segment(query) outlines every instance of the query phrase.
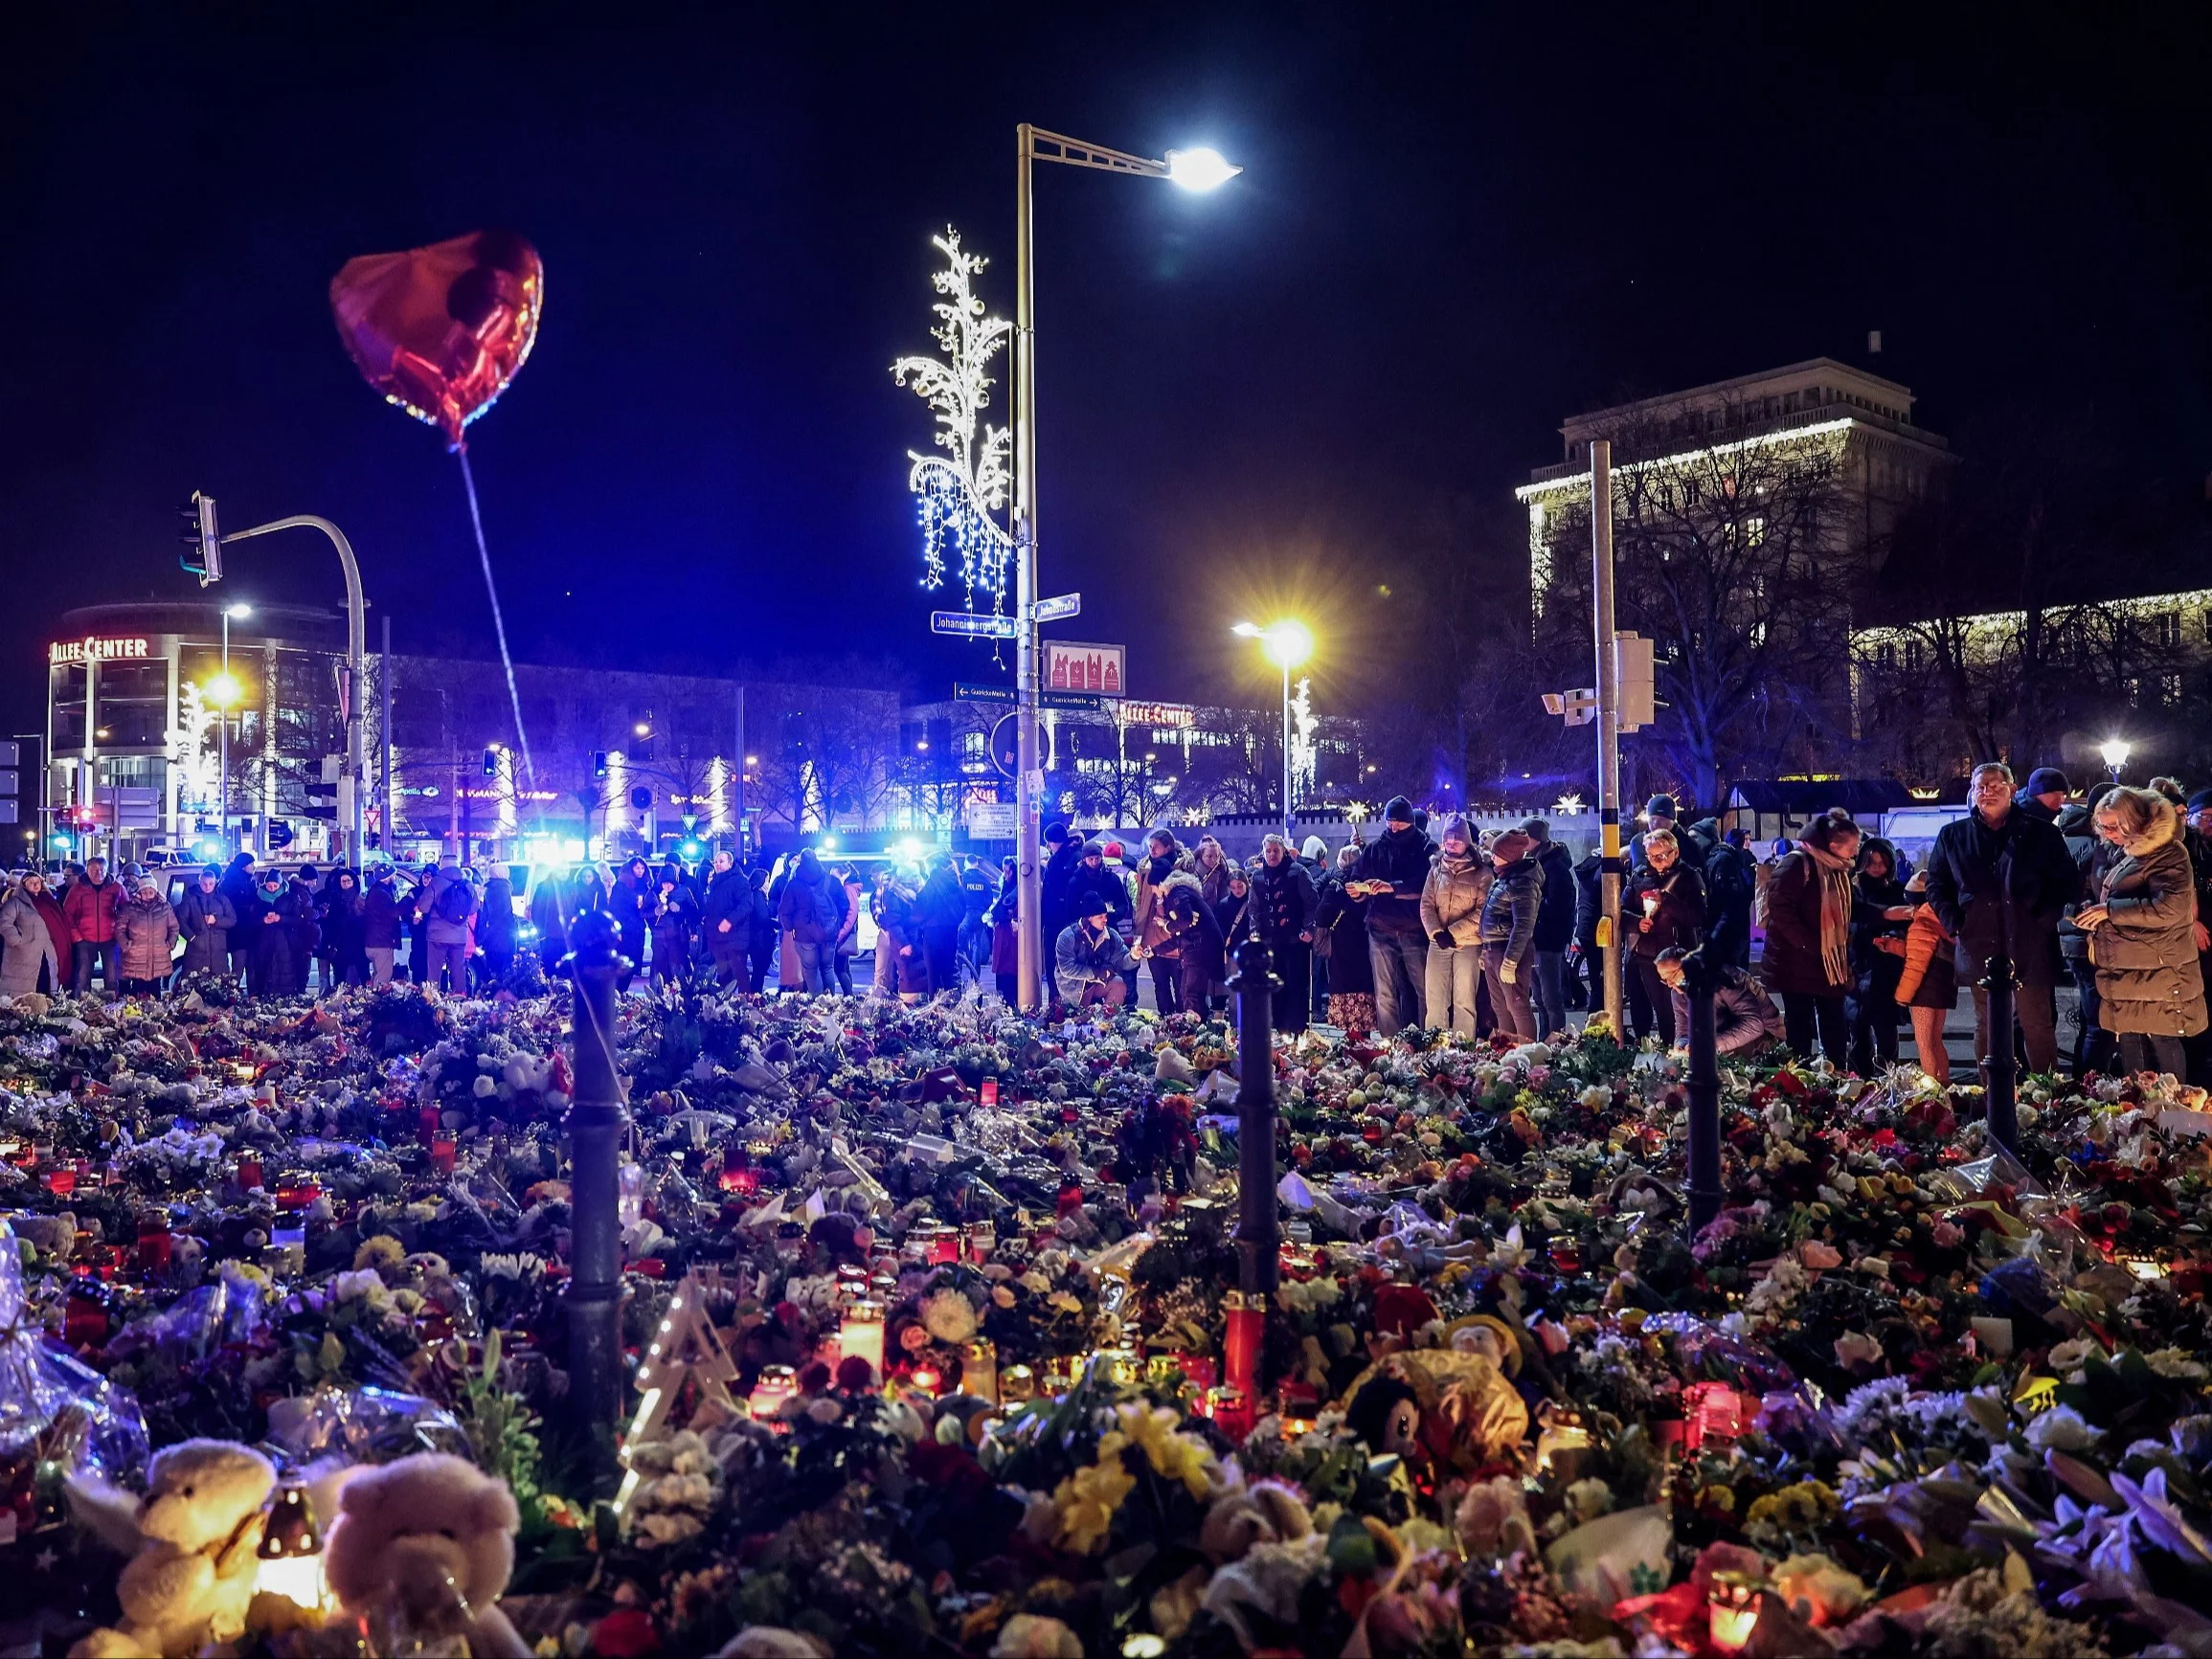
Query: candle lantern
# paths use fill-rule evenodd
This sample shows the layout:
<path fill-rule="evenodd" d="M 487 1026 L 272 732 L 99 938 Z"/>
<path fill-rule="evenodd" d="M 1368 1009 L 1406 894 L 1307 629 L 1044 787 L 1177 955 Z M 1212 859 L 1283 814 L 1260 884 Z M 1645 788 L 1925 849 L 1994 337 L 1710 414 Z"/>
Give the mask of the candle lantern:
<path fill-rule="evenodd" d="M 258 1155 L 247 1154 L 240 1156 L 237 1163 L 237 1183 L 241 1190 L 249 1192 L 260 1189 L 263 1179 L 263 1168 L 261 1160 Z"/>
<path fill-rule="evenodd" d="M 781 1404 L 795 1394 L 797 1385 L 794 1368 L 786 1364 L 770 1364 L 762 1367 L 748 1401 L 751 1414 L 756 1421 L 773 1422 L 778 1418 Z"/>
<path fill-rule="evenodd" d="M 911 1374 L 911 1380 L 913 1387 L 932 1397 L 939 1396 L 942 1391 L 942 1375 L 936 1366 L 925 1363 L 914 1367 Z"/>
<path fill-rule="evenodd" d="M 319 1613 L 327 1607 L 327 1586 L 325 1579 L 323 1546 L 305 1490 L 297 1484 L 281 1485 L 273 1500 L 257 1551 L 256 1592 L 280 1596 L 305 1610 Z"/>
<path fill-rule="evenodd" d="M 50 1192 L 57 1197 L 68 1198 L 74 1193 L 77 1182 L 77 1175 L 73 1168 L 59 1167 L 46 1171 L 44 1177 L 44 1183 Z"/>
<path fill-rule="evenodd" d="M 1560 1469 L 1566 1477 L 1571 1478 L 1589 1453 L 1592 1441 L 1579 1412 L 1567 1408 L 1556 1408 L 1547 1404 L 1543 1407 L 1544 1425 L 1537 1442 L 1536 1456 L 1538 1469 L 1546 1471 Z"/>
<path fill-rule="evenodd" d="M 139 1267 L 146 1272 L 157 1272 L 169 1267 L 173 1256 L 173 1237 L 169 1229 L 169 1219 L 165 1212 L 148 1210 L 139 1217 L 136 1239 L 136 1251 Z"/>
<path fill-rule="evenodd" d="M 281 1225 L 272 1228 L 271 1244 L 274 1257 L 271 1267 L 275 1273 L 296 1275 L 305 1271 L 305 1228 L 301 1224 Z"/>
<path fill-rule="evenodd" d="M 1714 1573 L 1708 1594 L 1708 1626 L 1711 1648 L 1724 1654 L 1735 1654 L 1745 1648 L 1758 1620 L 1762 1581 L 1754 1576 L 1738 1572 L 1722 1571 Z"/>
<path fill-rule="evenodd" d="M 997 1078 L 988 1077 L 982 1079 L 979 1091 L 980 1103 L 982 1108 L 995 1109 L 999 1103 L 999 1084 Z"/>
<path fill-rule="evenodd" d="M 1017 1364 L 1005 1369 L 999 1379 L 999 1399 L 1002 1405 L 1010 1407 L 1025 1403 L 1035 1398 L 1036 1379 L 1032 1369 L 1028 1365 Z"/>
<path fill-rule="evenodd" d="M 926 1259 L 932 1266 L 955 1264 L 958 1260 L 959 1252 L 959 1238 L 956 1229 L 946 1223 L 929 1223 Z"/>
<path fill-rule="evenodd" d="M 440 1134 L 433 1137 L 430 1143 L 430 1160 L 433 1168 L 439 1175 L 451 1176 L 456 1170 L 458 1146 L 456 1138 L 447 1134 Z"/>
<path fill-rule="evenodd" d="M 983 1400 L 995 1406 L 1002 1401 L 995 1345 L 990 1339 L 979 1337 L 966 1344 L 962 1350 L 961 1391 Z"/>
<path fill-rule="evenodd" d="M 988 1261 L 996 1247 L 997 1240 L 993 1223 L 986 1220 L 971 1222 L 966 1229 L 967 1252 L 971 1263 L 980 1267 Z"/>
<path fill-rule="evenodd" d="M 884 1370 L 885 1325 L 883 1305 L 866 1298 L 852 1302 L 844 1312 L 840 1334 L 840 1347 L 844 1358 L 865 1358 L 878 1378 Z"/>

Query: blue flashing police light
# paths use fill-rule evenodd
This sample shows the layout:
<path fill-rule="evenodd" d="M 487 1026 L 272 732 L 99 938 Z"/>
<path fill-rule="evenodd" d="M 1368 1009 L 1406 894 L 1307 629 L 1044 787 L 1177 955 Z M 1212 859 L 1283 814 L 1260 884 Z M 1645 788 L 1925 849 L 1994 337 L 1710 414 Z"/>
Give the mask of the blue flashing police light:
<path fill-rule="evenodd" d="M 697 860 L 703 852 L 702 843 L 692 839 L 688 839 L 680 843 L 679 850 L 682 857 L 687 860 Z"/>

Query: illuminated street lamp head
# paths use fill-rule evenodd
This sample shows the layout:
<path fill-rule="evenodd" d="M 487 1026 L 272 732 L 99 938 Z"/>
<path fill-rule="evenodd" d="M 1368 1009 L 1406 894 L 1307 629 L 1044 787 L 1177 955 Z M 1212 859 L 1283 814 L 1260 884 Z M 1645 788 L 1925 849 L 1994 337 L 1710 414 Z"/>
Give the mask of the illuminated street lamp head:
<path fill-rule="evenodd" d="M 206 684 L 203 695 L 208 704 L 219 709 L 228 709 L 239 701 L 242 689 L 235 676 L 225 672 L 216 674 Z"/>
<path fill-rule="evenodd" d="M 223 614 L 233 620 L 244 619 L 253 614 L 253 608 L 248 604 L 240 602 L 225 607 Z"/>
<path fill-rule="evenodd" d="M 649 723 L 642 721 L 634 725 L 634 734 L 640 737 L 649 736 L 652 730 Z"/>
<path fill-rule="evenodd" d="M 1198 147 L 1185 150 L 1169 150 L 1166 155 L 1169 180 L 1183 188 L 1195 192 L 1210 191 L 1244 170 L 1227 162 L 1218 151 L 1209 147 Z"/>
<path fill-rule="evenodd" d="M 2100 744 L 2100 755 L 2108 767 L 2116 773 L 2126 766 L 2132 751 L 2132 745 L 2124 738 L 2112 737 Z"/>
<path fill-rule="evenodd" d="M 1283 619 L 1264 629 L 1252 622 L 1241 622 L 1232 626 L 1232 633 L 1240 638 L 1254 639 L 1260 641 L 1263 653 L 1271 663 L 1286 671 L 1301 664 L 1311 656 L 1314 646 L 1313 637 L 1304 624 L 1293 619 Z"/>

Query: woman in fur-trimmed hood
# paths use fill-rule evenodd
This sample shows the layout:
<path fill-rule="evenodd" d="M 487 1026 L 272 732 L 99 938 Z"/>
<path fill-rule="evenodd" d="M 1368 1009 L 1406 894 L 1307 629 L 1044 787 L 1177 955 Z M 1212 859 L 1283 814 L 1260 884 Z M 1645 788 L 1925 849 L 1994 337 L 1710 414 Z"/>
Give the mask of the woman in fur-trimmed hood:
<path fill-rule="evenodd" d="M 2182 1075 L 2182 1040 L 2207 1028 L 2207 1008 L 2195 938 L 2196 904 L 2191 863 L 2181 839 L 2178 815 L 2170 800 L 2151 790 L 2121 788 L 2110 792 L 2094 810 L 2095 832 L 2120 854 L 2104 871 L 2091 906 L 2077 912 L 2074 923 L 2088 933 L 2104 1028 L 2119 1034 L 2123 1063 L 2131 1071 L 2151 1068 Z"/>

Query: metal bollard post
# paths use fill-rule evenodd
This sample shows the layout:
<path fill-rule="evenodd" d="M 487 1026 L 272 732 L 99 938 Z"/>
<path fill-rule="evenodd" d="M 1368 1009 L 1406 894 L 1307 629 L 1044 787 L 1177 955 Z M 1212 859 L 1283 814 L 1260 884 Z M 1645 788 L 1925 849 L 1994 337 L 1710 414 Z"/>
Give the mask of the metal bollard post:
<path fill-rule="evenodd" d="M 565 1307 L 570 1337 L 570 1401 L 578 1419 L 610 1456 L 621 1401 L 622 1378 L 621 1244 L 618 1185 L 621 1138 L 628 1124 L 615 1049 L 617 976 L 633 967 L 617 950 L 618 930 L 612 916 L 597 910 L 579 917 L 571 930 L 575 948 L 564 965 L 573 980 L 573 1064 L 576 1094 L 567 1118 L 571 1141 L 573 1194 L 573 1249 Z"/>
<path fill-rule="evenodd" d="M 1688 1004 L 1688 1111 L 1689 1221 L 1692 1239 L 1718 1216 L 1722 1204 L 1719 1112 L 1720 1085 L 1713 998 L 1720 966 L 1708 959 L 1703 944 L 1682 960 Z"/>
<path fill-rule="evenodd" d="M 1993 955 L 1983 983 L 1987 1003 L 1986 1057 L 1984 1063 L 1985 1102 L 1990 1134 L 2008 1151 L 2017 1155 L 2019 1134 L 2017 1111 L 2016 1007 L 2017 977 L 2009 955 Z"/>
<path fill-rule="evenodd" d="M 1268 1299 L 1279 1284 L 1279 1232 L 1276 1160 L 1276 1119 L 1273 1083 L 1271 994 L 1281 981 L 1272 970 L 1271 951 L 1256 934 L 1239 943 L 1236 953 L 1237 976 L 1230 989 L 1239 1000 L 1239 1220 L 1235 1237 L 1239 1263 L 1239 1289 L 1224 1297 L 1229 1325 L 1225 1344 L 1226 1380 L 1241 1392 L 1248 1424 L 1257 1412 L 1260 1352 Z"/>

